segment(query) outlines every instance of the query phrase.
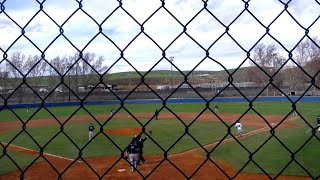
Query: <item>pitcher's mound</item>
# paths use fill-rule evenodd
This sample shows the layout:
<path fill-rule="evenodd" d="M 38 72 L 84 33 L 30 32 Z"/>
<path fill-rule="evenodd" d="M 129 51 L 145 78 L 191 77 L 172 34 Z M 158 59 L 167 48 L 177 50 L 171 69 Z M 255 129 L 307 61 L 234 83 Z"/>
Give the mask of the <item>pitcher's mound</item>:
<path fill-rule="evenodd" d="M 107 134 L 111 134 L 125 136 L 131 136 L 139 134 L 141 132 L 141 128 L 116 128 L 107 130 L 106 131 Z"/>

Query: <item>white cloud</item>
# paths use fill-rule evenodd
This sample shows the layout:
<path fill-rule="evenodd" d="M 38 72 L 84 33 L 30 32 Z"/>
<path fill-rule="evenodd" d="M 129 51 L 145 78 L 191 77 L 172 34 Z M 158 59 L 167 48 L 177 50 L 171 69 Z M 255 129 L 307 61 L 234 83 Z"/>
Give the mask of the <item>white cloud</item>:
<path fill-rule="evenodd" d="M 106 58 L 105 64 L 109 66 L 115 62 L 120 56 L 120 51 L 125 48 L 124 55 L 137 70 L 144 71 L 148 70 L 162 58 L 162 52 L 153 41 L 142 34 L 131 42 L 141 31 L 139 24 L 143 24 L 144 32 L 154 40 L 162 49 L 166 49 L 166 57 L 175 56 L 174 64 L 183 70 L 189 70 L 196 66 L 206 56 L 206 52 L 184 33 L 171 44 L 174 39 L 183 31 L 183 28 L 163 7 L 146 22 L 147 18 L 162 6 L 161 1 L 151 0 L 130 0 L 122 1 L 122 7 L 136 19 L 138 23 L 133 20 L 119 5 L 118 1 L 90 0 L 82 1 L 82 7 L 96 22 L 89 17 L 80 9 L 64 24 L 71 14 L 79 8 L 79 4 L 75 1 L 69 2 L 62 0 L 46 0 L 43 9 L 59 26 L 63 25 L 64 34 L 78 49 L 93 52 Z M 236 68 L 246 57 L 246 53 L 242 51 L 226 33 L 218 42 L 211 46 L 225 31 L 227 26 L 232 22 L 229 32 L 236 41 L 248 51 L 266 31 L 248 12 L 244 12 L 234 23 L 233 20 L 244 10 L 245 4 L 241 1 L 228 0 L 222 1 L 208 1 L 208 11 L 204 10 L 193 19 L 193 17 L 205 6 L 201 1 L 187 0 L 171 0 L 165 2 L 165 6 L 184 26 L 188 23 L 186 32 L 197 42 L 206 49 L 210 48 L 210 57 L 218 61 L 227 68 Z M 28 25 L 25 29 L 27 37 L 31 40 L 43 51 L 59 33 L 59 28 L 41 11 Z M 285 11 L 270 27 L 270 33 L 289 49 L 293 48 L 305 32 Z M 319 15 L 320 6 L 312 0 L 297 0 L 289 3 L 288 11 L 295 17 L 303 27 L 309 27 Z M 284 5 L 276 0 L 270 1 L 249 1 L 249 11 L 267 27 L 284 9 Z M 26 8 L 22 8 L 23 3 L 3 3 L 6 8 L 5 12 L 23 27 L 39 9 L 39 3 L 30 3 Z M 0 17 L 0 47 L 5 51 L 21 34 L 21 30 L 1 12 Z M 76 51 L 64 37 L 60 36 L 46 51 L 46 58 L 68 54 L 72 54 Z M 9 52 L 20 51 L 31 54 L 39 53 L 30 42 L 22 38 L 13 45 Z M 222 69 L 220 65 L 209 60 L 205 60 L 196 70 L 213 70 Z M 112 72 L 125 71 L 131 71 L 132 67 L 122 60 L 112 68 Z M 320 23 L 319 19 L 310 29 L 309 36 L 319 36 Z M 153 69 L 171 69 L 171 64 L 164 59 Z M 89 41 L 99 32 L 99 26 L 95 23 L 102 24 L 102 31 L 110 40 L 100 34 L 85 48 Z M 267 35 L 261 42 L 280 45 Z M 118 8 L 110 17 L 106 19 L 116 8 Z M 211 12 L 218 20 L 212 17 Z M 120 49 L 116 48 L 114 42 Z M 222 21 L 223 25 L 217 21 Z"/>

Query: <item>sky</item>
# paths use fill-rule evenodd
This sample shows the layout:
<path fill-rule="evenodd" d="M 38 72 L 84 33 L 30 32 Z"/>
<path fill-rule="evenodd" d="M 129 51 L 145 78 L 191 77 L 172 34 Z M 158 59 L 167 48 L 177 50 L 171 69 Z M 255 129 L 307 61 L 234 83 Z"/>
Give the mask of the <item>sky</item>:
<path fill-rule="evenodd" d="M 270 28 L 270 34 L 290 51 L 291 51 L 305 34 L 304 28 L 309 28 L 309 37 L 320 36 L 320 6 L 315 0 L 303 0 L 281 1 L 288 4 L 288 12 L 284 12 L 275 22 L 274 19 L 284 10 L 285 5 L 277 0 L 249 0 L 248 10 L 239 15 L 245 9 L 245 3 L 240 0 L 230 0 L 218 1 L 208 0 L 206 9 L 202 10 L 204 6 L 204 2 L 200 0 L 166 0 L 163 8 L 161 0 L 123 0 L 120 8 L 118 0 L 83 0 L 79 10 L 79 2 L 75 0 L 47 0 L 42 3 L 44 10 L 39 12 L 40 4 L 34 0 L 2 0 L 2 10 L 0 14 L 0 54 L 2 58 L 4 52 L 10 53 L 19 51 L 27 55 L 41 54 L 41 51 L 45 52 L 46 59 L 51 59 L 57 56 L 71 55 L 80 50 L 87 52 L 92 52 L 105 58 L 104 64 L 110 68 L 111 73 L 135 70 L 127 63 L 129 62 L 137 71 L 160 70 L 177 70 L 176 67 L 184 71 L 193 69 L 200 70 L 217 70 L 249 66 L 249 60 L 244 61 L 247 56 L 246 51 L 252 50 L 253 47 L 267 31 L 260 23 Z M 258 42 L 266 44 L 275 44 L 278 48 L 279 53 L 285 57 L 289 56 L 277 41 L 267 35 Z M 124 57 L 128 62 L 120 58 L 120 50 L 124 53 Z M 26 37 L 21 36 L 22 28 L 25 32 Z M 164 50 L 167 59 L 162 59 Z M 174 66 L 168 60 L 172 57 Z M 229 29 L 228 34 L 225 34 L 227 25 Z M 208 50 L 210 59 L 205 57 Z M 102 33 L 99 33 L 99 25 L 101 25 Z M 61 35 L 59 25 L 63 31 L 63 36 Z M 289 13 L 299 22 L 293 20 Z M 187 26 L 184 34 L 183 26 Z M 252 15 L 259 19 L 260 24 Z M 143 33 L 141 28 L 139 24 L 143 25 Z M 237 44 L 241 45 L 241 49 Z M 29 40 L 33 41 L 34 45 Z"/>

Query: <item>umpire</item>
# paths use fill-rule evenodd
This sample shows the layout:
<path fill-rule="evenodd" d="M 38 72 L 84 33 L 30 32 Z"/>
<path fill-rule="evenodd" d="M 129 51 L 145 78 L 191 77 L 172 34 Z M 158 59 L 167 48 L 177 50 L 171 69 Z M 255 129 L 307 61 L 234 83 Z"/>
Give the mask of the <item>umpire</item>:
<path fill-rule="evenodd" d="M 143 138 L 141 138 L 140 134 L 137 138 L 137 142 L 138 158 L 137 165 L 140 165 L 140 159 L 144 164 L 145 160 L 143 156 L 143 151 L 144 141 L 146 141 L 147 137 Z"/>

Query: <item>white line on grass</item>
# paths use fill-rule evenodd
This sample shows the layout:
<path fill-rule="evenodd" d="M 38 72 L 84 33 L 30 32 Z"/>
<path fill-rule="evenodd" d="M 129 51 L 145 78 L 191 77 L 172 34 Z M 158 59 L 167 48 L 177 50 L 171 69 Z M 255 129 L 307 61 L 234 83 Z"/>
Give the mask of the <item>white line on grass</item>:
<path fill-rule="evenodd" d="M 75 159 L 68 158 L 52 154 L 48 153 L 43 153 L 44 155 L 53 157 L 67 160 L 71 161 L 75 161 Z M 21 149 L 28 151 L 36 152 L 39 153 L 39 151 L 34 150 L 19 146 L 11 144 L 8 146 L 11 146 Z M 8 145 L 7 143 L 1 142 L 3 145 Z M 78 160 L 75 162 L 83 162 L 79 160 Z"/>
<path fill-rule="evenodd" d="M 251 135 L 254 135 L 257 131 L 257 133 L 264 132 L 264 130 L 270 129 L 268 125 L 267 127 L 265 127 L 251 131 L 247 133 L 243 134 L 241 138 L 243 138 L 247 137 Z M 201 148 L 199 147 L 189 150 L 179 153 L 170 155 L 169 157 L 180 155 L 187 153 L 188 153 L 199 150 Z M 228 138 L 222 141 L 221 143 L 230 142 L 230 141 L 234 141 L 236 140 L 232 137 L 231 137 L 229 138 Z M 207 147 L 216 145 L 221 141 L 219 141 L 203 146 L 204 148 L 208 148 Z M 234 137 L 236 138 L 241 137 L 239 136 L 241 135 L 237 135 L 237 136 Z M 275 124 L 273 123 L 270 125 L 272 126 Z"/>
<path fill-rule="evenodd" d="M 269 129 L 269 126 L 265 127 L 251 131 L 247 133 L 243 134 L 241 138 L 245 138 L 258 133 L 264 132 L 264 131 Z M 202 148 L 200 147 L 198 147 L 196 148 L 182 152 L 169 155 L 168 154 L 168 158 L 176 156 L 183 155 L 187 153 L 190 153 L 198 150 Z M 222 141 L 221 144 L 224 143 L 234 141 L 236 140 L 232 137 L 231 137 L 229 138 L 228 138 Z M 221 141 L 219 141 L 203 146 L 204 148 L 208 148 L 207 147 L 216 145 Z M 155 162 L 159 162 L 164 159 L 156 159 L 158 160 L 149 161 L 147 161 L 152 163 Z M 239 136 L 241 135 L 237 135 L 237 136 L 234 137 L 236 138 L 241 137 Z M 270 125 L 272 126 L 275 124 L 273 123 Z"/>

